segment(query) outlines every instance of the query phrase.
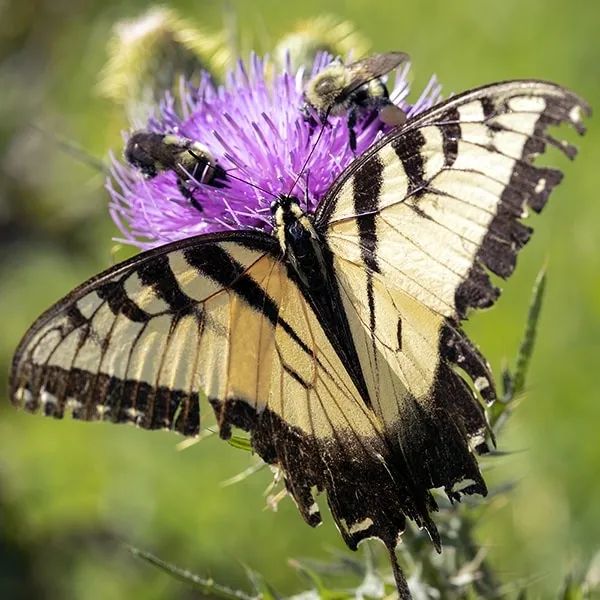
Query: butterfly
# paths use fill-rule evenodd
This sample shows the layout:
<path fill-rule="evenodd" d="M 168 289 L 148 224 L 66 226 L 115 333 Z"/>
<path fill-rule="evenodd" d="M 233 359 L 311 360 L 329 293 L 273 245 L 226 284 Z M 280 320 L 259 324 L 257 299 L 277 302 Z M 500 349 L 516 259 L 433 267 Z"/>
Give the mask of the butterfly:
<path fill-rule="evenodd" d="M 200 403 L 206 399 L 217 417 L 221 438 L 230 438 L 234 427 L 250 432 L 252 448 L 267 463 L 280 466 L 288 491 L 306 522 L 314 527 L 322 520 L 315 496 L 323 492 L 345 542 L 352 550 L 368 536 L 381 539 L 392 555 L 409 518 L 427 531 L 437 549 L 441 539 L 430 514 L 437 508 L 432 489 L 441 487 L 452 501 L 466 494 L 487 494 L 475 455 L 487 451 L 490 438 L 482 402 L 492 402 L 496 396 L 490 365 L 460 327 L 469 309 L 491 307 L 500 293 L 490 280 L 490 272 L 505 279 L 514 271 L 517 254 L 533 231 L 521 222 L 530 210 L 540 213 L 562 172 L 532 162 L 549 145 L 574 158 L 576 148 L 549 135 L 548 127 L 568 122 L 581 134 L 589 106 L 570 91 L 552 83 L 527 80 L 492 84 L 457 95 L 414 117 L 356 158 L 332 185 L 313 216 L 305 213 L 296 197 L 280 196 L 272 204 L 273 234 L 250 230 L 201 235 L 149 250 L 90 279 L 43 314 L 26 333 L 15 354 L 10 379 L 10 395 L 15 404 L 51 417 L 133 423 L 147 429 L 168 428 L 190 437 L 200 433 Z M 394 562 L 398 589 L 408 598 L 406 583 Z"/>

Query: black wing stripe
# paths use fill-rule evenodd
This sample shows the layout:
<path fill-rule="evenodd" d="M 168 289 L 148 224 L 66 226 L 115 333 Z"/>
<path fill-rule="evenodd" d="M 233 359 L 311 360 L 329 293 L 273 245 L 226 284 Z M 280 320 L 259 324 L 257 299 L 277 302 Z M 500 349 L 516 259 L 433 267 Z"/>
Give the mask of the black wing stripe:
<path fill-rule="evenodd" d="M 69 320 L 70 328 L 75 329 L 83 326 L 86 324 L 87 320 L 75 303 L 67 310 L 66 315 Z"/>
<path fill-rule="evenodd" d="M 424 178 L 424 161 L 421 150 L 426 144 L 426 138 L 420 130 L 416 129 L 410 131 L 394 140 L 391 145 L 397 156 L 402 163 L 405 172 L 408 179 L 408 193 L 413 194 L 424 188 L 428 184 Z"/>
<path fill-rule="evenodd" d="M 453 108 L 446 112 L 442 117 L 443 121 L 437 125 L 442 134 L 443 140 L 443 144 L 444 162 L 446 167 L 451 167 L 454 163 L 458 155 L 458 143 L 461 138 L 460 116 L 457 109 Z"/>
<path fill-rule="evenodd" d="M 540 150 L 539 141 L 529 139 L 523 146 L 520 158 L 515 161 L 510 179 L 502 193 L 496 214 L 489 225 L 488 230 L 481 243 L 472 267 L 464 281 L 456 288 L 455 301 L 459 318 L 464 318 L 469 307 L 487 307 L 494 303 L 500 292 L 491 282 L 484 267 L 505 278 L 514 271 L 518 251 L 528 240 L 532 230 L 524 226 L 515 217 L 518 210 L 522 213 L 524 205 L 530 206 L 534 211 L 539 212 L 543 209 L 553 188 L 562 180 L 562 173 L 555 169 L 534 166 L 531 161 Z M 537 139 L 544 138 L 548 124 L 557 124 L 569 120 L 572 108 L 568 104 L 554 106 L 551 99 L 545 99 L 546 107 L 539 115 L 534 125 L 533 132 Z M 564 109 L 552 118 L 548 118 L 547 109 L 552 107 Z M 497 240 L 500 235 L 509 243 L 499 247 Z"/>
<path fill-rule="evenodd" d="M 169 305 L 171 311 L 181 316 L 193 308 L 195 302 L 188 296 L 182 292 L 169 264 L 168 256 L 159 256 L 143 265 L 137 271 L 138 276 L 144 285 L 151 286 L 156 294 Z"/>
<path fill-rule="evenodd" d="M 255 310 L 262 313 L 274 325 L 278 324 L 279 310 L 273 299 L 269 297 L 263 288 L 250 277 L 246 273 L 247 268 L 236 260 L 224 249 L 216 245 L 212 245 L 204 248 L 190 248 L 185 251 L 185 258 L 189 264 L 225 288 L 233 289 L 248 304 Z"/>
<path fill-rule="evenodd" d="M 354 205 L 356 214 L 365 214 L 364 218 L 357 222 L 359 230 L 362 258 L 372 271 L 379 272 L 376 256 L 377 244 L 376 218 L 379 207 L 379 199 L 383 182 L 384 166 L 379 157 L 375 157 L 356 172 L 352 180 Z"/>
<path fill-rule="evenodd" d="M 96 292 L 101 299 L 106 301 L 114 315 L 122 314 L 132 321 L 141 323 L 146 322 L 150 319 L 150 315 L 142 309 L 129 298 L 124 288 L 124 280 L 117 280 L 115 281 L 110 281 L 98 287 Z"/>
<path fill-rule="evenodd" d="M 255 310 L 261 313 L 275 326 L 280 325 L 301 349 L 307 354 L 312 356 L 312 352 L 304 342 L 287 322 L 279 316 L 279 308 L 275 302 L 259 284 L 246 274 L 247 268 L 237 261 L 224 249 L 216 245 L 199 248 L 190 248 L 185 251 L 185 258 L 189 264 L 218 283 L 235 291 L 248 304 Z"/>
<path fill-rule="evenodd" d="M 497 115 L 497 111 L 495 103 L 490 96 L 483 96 L 479 101 L 481 104 L 482 109 L 484 118 L 484 120 L 488 120 Z"/>
<path fill-rule="evenodd" d="M 91 401 L 102 401 L 99 405 L 101 409 L 95 417 L 116 423 L 129 422 L 139 425 L 140 421 L 151 405 L 157 405 L 157 409 L 151 420 L 144 423 L 147 429 L 160 429 L 172 427 L 177 431 L 185 435 L 196 435 L 200 428 L 199 397 L 196 392 L 190 394 L 182 390 L 173 390 L 164 386 L 156 388 L 149 384 L 135 379 L 124 380 L 102 373 L 94 373 L 76 368 L 69 371 L 56 366 L 44 367 L 32 366 L 34 378 L 40 375 L 36 372 L 45 369 L 45 393 L 57 396 L 68 374 L 68 384 L 65 390 L 66 408 L 71 411 L 74 418 L 91 419 L 92 415 L 86 413 L 83 406 L 76 400 L 87 395 L 90 389 L 94 389 L 94 397 Z M 44 411 L 47 416 L 63 416 L 51 412 L 56 405 L 48 403 L 44 406 Z M 175 423 L 173 419 L 178 412 L 180 416 Z"/>

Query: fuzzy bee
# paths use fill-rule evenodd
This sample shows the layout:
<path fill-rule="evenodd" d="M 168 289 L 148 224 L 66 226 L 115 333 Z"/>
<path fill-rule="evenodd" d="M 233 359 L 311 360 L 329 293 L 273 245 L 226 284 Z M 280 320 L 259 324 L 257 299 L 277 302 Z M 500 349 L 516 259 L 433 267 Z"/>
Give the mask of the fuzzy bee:
<path fill-rule="evenodd" d="M 211 183 L 217 187 L 221 187 L 226 176 L 224 170 L 216 164 L 215 160 L 207 148 L 199 142 L 188 138 L 172 134 L 164 134 L 141 131 L 137 131 L 132 134 L 127 143 L 124 154 L 127 161 L 133 166 L 138 169 L 148 178 L 154 178 L 158 173 L 170 170 L 177 175 L 178 186 L 183 196 L 189 199 L 192 205 L 201 212 L 202 208 L 193 195 L 193 182 L 205 183 Z"/>
<path fill-rule="evenodd" d="M 354 129 L 360 111 L 375 109 L 379 111 L 379 118 L 388 125 L 397 126 L 403 124 L 406 119 L 405 113 L 390 101 L 388 91 L 381 78 L 387 73 L 409 60 L 408 55 L 402 52 L 390 52 L 371 55 L 365 58 L 347 65 L 338 60 L 334 61 L 307 82 L 304 92 L 305 104 L 316 111 L 323 124 L 330 115 L 335 116 L 347 114 L 351 149 L 356 152 L 356 135 Z"/>

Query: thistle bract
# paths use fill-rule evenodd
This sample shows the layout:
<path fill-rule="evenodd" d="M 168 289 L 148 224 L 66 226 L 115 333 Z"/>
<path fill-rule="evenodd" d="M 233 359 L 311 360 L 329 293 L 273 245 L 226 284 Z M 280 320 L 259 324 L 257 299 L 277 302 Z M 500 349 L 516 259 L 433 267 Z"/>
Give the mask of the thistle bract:
<path fill-rule="evenodd" d="M 302 96 L 306 80 L 328 65 L 332 59 L 330 55 L 320 54 L 310 69 L 293 71 L 289 66 L 279 71 L 267 60 L 252 56 L 246 65 L 241 60 L 221 85 L 216 85 L 208 74 L 203 74 L 197 88 L 182 82 L 178 99 L 172 94 L 167 94 L 146 128 L 150 132 L 175 134 L 203 143 L 227 175 L 225 185 L 219 186 L 192 180 L 193 203 L 183 191 L 174 170 L 165 170 L 147 179 L 136 169 L 115 159 L 108 187 L 111 194 L 110 214 L 124 236 L 119 240 L 146 249 L 198 234 L 241 229 L 257 229 L 269 232 L 272 228 L 270 206 L 277 195 L 295 195 L 308 213 L 314 213 L 324 195 L 341 172 L 359 155 L 366 151 L 388 128 L 378 118 L 377 110 L 362 112 L 355 129 L 357 144 L 356 154 L 350 149 L 348 124 L 346 116 L 330 117 L 325 125 L 308 113 Z M 394 85 L 389 87 L 391 100 L 411 116 L 432 106 L 439 98 L 440 88 L 433 77 L 414 104 L 408 104 L 407 65 L 394 74 Z"/>

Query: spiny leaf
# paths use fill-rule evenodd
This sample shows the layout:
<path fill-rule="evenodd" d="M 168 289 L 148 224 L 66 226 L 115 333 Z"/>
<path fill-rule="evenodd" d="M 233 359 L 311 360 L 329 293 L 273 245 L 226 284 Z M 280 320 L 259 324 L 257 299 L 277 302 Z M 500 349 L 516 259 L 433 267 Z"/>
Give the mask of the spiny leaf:
<path fill-rule="evenodd" d="M 135 556 L 164 571 L 172 577 L 190 585 L 205 595 L 218 598 L 225 600 L 259 600 L 265 597 L 261 595 L 253 596 L 239 590 L 235 590 L 217 583 L 210 579 L 204 579 L 193 573 L 166 562 L 150 553 L 134 547 L 129 547 L 130 552 Z"/>
<path fill-rule="evenodd" d="M 494 403 L 488 411 L 489 422 L 493 433 L 498 434 L 509 416 L 513 404 L 525 387 L 527 374 L 530 361 L 533 352 L 537 330 L 546 284 L 546 272 L 544 267 L 538 275 L 534 284 L 525 328 L 520 346 L 517 355 L 514 376 L 506 366 L 502 371 L 502 377 L 503 397 Z"/>
<path fill-rule="evenodd" d="M 513 396 L 518 395 L 524 388 L 529 365 L 534 346 L 539 318 L 544 296 L 546 281 L 546 272 L 544 267 L 540 272 L 535 282 L 529 309 L 526 327 L 525 331 L 517 357 L 515 372 L 512 384 Z"/>

